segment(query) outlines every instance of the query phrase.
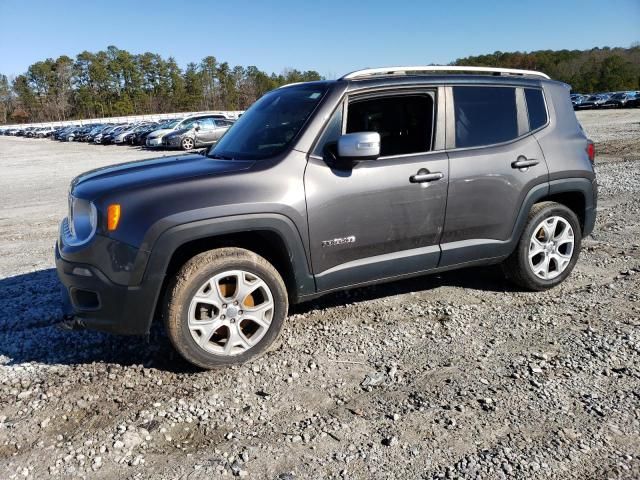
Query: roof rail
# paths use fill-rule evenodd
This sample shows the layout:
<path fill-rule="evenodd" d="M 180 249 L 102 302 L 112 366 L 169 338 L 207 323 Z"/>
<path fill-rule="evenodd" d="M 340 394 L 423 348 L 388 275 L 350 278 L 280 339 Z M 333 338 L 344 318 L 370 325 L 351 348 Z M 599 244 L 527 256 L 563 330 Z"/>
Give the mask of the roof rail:
<path fill-rule="evenodd" d="M 460 73 L 469 72 L 475 72 L 490 73 L 498 75 L 510 75 L 533 76 L 550 79 L 548 75 L 538 71 L 515 69 L 492 67 L 466 66 L 448 66 L 437 65 L 433 66 L 400 66 L 364 69 L 349 73 L 340 78 L 340 80 L 345 80 L 365 78 L 377 75 L 391 75 L 406 74 L 409 72 L 424 72 L 428 73 L 437 72 L 456 72 Z"/>

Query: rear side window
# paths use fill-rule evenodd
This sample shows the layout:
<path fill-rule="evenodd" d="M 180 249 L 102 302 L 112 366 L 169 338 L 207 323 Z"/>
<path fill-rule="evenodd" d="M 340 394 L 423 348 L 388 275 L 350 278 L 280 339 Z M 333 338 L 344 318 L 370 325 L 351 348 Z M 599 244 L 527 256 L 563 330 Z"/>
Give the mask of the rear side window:
<path fill-rule="evenodd" d="M 535 130 L 541 127 L 547 123 L 547 112 L 545 106 L 542 90 L 529 88 L 524 89 L 526 99 L 529 123 L 530 130 Z"/>
<path fill-rule="evenodd" d="M 453 88 L 455 119 L 455 128 L 456 148 L 462 148 L 489 145 L 508 141 L 518 137 L 517 113 L 514 87 L 457 86 Z"/>

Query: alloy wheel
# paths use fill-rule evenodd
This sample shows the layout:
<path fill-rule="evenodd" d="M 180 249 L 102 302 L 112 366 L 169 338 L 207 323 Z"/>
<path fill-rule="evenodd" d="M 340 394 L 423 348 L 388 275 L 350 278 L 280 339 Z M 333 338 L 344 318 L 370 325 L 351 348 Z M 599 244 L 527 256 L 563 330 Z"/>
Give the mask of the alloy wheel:
<path fill-rule="evenodd" d="M 253 273 L 241 270 L 229 270 L 216 275 L 205 282 L 191 299 L 188 312 L 188 327 L 194 341 L 204 350 L 217 355 L 232 356 L 243 353 L 255 346 L 269 330 L 274 313 L 274 302 L 272 293 L 265 281 Z"/>
<path fill-rule="evenodd" d="M 553 216 L 542 221 L 535 229 L 529 243 L 528 258 L 530 267 L 535 275 L 544 280 L 551 280 L 559 276 L 569 266 L 574 250 L 574 233 L 572 228 L 567 220 L 559 216 Z"/>

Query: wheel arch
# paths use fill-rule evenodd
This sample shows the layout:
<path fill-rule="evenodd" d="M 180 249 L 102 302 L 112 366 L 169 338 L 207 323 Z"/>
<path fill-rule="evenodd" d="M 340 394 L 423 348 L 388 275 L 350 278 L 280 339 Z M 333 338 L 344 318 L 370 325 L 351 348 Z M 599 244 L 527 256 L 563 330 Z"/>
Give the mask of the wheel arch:
<path fill-rule="evenodd" d="M 575 213 L 579 220 L 583 236 L 589 235 L 592 231 L 595 223 L 596 207 L 596 196 L 597 192 L 595 183 L 595 179 L 581 178 L 569 178 L 565 179 L 560 179 L 549 182 L 549 190 L 547 196 L 537 201 L 552 201 L 564 205 Z"/>
<path fill-rule="evenodd" d="M 154 243 L 145 272 L 143 284 L 149 282 L 147 300 L 152 303 L 149 325 L 161 310 L 161 303 L 168 283 L 172 275 L 190 258 L 205 251 L 222 247 L 233 247 L 246 248 L 262 256 L 280 272 L 287 288 L 291 304 L 299 301 L 303 297 L 315 293 L 315 283 L 310 266 L 310 261 L 299 232 L 291 220 L 281 214 L 254 214 L 245 216 L 235 216 L 204 220 L 177 225 L 163 232 Z"/>
<path fill-rule="evenodd" d="M 595 221 L 596 197 L 594 180 L 587 178 L 567 178 L 550 181 L 546 184 L 539 185 L 530 190 L 522 203 L 511 238 L 511 242 L 516 245 L 524 229 L 529 212 L 534 205 L 542 202 L 551 201 L 564 205 L 573 211 L 579 218 L 583 236 L 590 234 L 593 228 Z"/>

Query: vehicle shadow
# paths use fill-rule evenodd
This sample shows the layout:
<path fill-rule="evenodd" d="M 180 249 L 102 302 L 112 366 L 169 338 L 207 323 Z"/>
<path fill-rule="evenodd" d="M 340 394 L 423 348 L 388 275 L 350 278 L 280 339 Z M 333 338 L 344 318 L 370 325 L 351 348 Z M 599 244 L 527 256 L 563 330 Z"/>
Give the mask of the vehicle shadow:
<path fill-rule="evenodd" d="M 132 336 L 122 336 L 86 330 L 69 331 L 60 328 L 63 317 L 60 288 L 55 269 L 46 269 L 21 275 L 0 279 L 0 365 L 12 365 L 30 362 L 65 365 L 105 362 L 123 365 L 141 365 L 177 373 L 197 371 L 174 352 L 159 322 L 152 329 L 148 338 Z"/>
<path fill-rule="evenodd" d="M 138 365 L 178 373 L 186 373 L 198 371 L 176 354 L 164 332 L 161 322 L 154 322 L 149 337 L 121 336 L 87 330 L 71 331 L 59 328 L 63 318 L 60 289 L 55 269 L 46 269 L 25 274 L 0 279 L 0 365 L 13 365 L 31 362 L 48 364 L 70 365 L 103 362 L 125 365 Z M 353 289 L 348 291 L 329 294 L 312 301 L 293 306 L 290 313 L 306 313 L 316 309 L 329 308 L 350 303 L 367 301 L 395 295 L 426 291 L 443 286 L 451 286 L 477 290 L 497 292 L 514 291 L 514 287 L 505 281 L 498 267 L 483 267 L 423 276 L 379 285 Z"/>

